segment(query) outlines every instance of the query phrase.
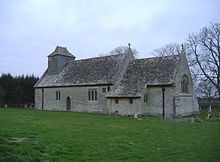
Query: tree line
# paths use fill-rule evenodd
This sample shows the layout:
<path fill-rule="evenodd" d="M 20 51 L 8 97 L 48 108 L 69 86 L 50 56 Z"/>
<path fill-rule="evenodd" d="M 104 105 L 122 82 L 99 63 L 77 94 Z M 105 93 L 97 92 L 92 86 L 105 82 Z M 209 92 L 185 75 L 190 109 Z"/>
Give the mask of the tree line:
<path fill-rule="evenodd" d="M 23 76 L 25 75 L 13 76 L 9 73 L 7 74 L 2 74 L 0 78 L 0 106 L 10 106 L 23 107 L 27 106 L 30 107 L 34 106 L 34 86 L 39 79 L 40 78 L 33 76 L 35 75 L 29 75 Z"/>

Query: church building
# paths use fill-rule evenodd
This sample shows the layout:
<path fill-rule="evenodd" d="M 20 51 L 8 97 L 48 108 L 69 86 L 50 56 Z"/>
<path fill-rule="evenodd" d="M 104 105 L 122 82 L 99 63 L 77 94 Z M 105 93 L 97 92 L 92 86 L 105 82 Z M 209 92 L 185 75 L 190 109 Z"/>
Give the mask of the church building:
<path fill-rule="evenodd" d="M 135 59 L 129 46 L 128 51 L 123 54 L 105 56 L 86 59 L 76 60 L 74 56 L 64 47 L 57 46 L 55 50 L 48 57 L 48 67 L 35 86 L 35 108 L 43 110 L 72 111 L 79 112 L 93 112 L 107 114 L 132 115 L 160 115 L 166 117 L 172 117 L 176 115 L 188 115 L 199 111 L 197 103 L 193 91 L 193 86 L 192 79 L 185 55 L 184 49 L 182 49 L 181 54 L 161 57 L 156 57 L 140 59 Z"/>

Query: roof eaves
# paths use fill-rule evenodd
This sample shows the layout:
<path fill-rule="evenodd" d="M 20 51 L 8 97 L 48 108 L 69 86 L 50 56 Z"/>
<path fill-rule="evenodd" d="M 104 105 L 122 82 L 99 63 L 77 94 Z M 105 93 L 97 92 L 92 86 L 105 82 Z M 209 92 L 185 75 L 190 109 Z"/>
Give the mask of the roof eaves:
<path fill-rule="evenodd" d="M 105 86 L 103 85 L 110 86 L 114 84 L 110 83 L 104 83 L 102 84 L 82 84 L 68 85 L 53 85 L 49 86 L 51 85 L 47 86 L 39 86 L 34 88 L 55 88 L 70 87 L 77 87 L 92 86 Z"/>
<path fill-rule="evenodd" d="M 48 69 L 46 69 L 46 70 L 37 82 L 34 86 L 35 89 L 36 87 L 37 89 L 38 85 L 45 76 L 47 73 Z"/>

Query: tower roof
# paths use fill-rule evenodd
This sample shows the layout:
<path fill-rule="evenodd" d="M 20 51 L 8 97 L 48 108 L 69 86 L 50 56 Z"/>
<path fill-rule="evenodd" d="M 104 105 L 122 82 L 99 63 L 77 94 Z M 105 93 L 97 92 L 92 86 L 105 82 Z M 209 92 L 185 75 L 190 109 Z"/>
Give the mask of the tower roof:
<path fill-rule="evenodd" d="M 47 56 L 49 57 L 57 55 L 60 55 L 68 57 L 74 57 L 75 59 L 75 56 L 70 53 L 67 49 L 66 47 L 57 46 L 53 52 L 49 55 Z"/>

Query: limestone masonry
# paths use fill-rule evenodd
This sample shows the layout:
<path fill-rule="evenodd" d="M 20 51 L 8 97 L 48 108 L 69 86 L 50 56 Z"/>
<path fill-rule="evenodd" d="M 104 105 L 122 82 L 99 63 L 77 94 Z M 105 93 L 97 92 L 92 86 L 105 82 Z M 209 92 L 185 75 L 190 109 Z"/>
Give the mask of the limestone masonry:
<path fill-rule="evenodd" d="M 172 117 L 176 115 L 188 115 L 198 111 L 198 105 L 193 92 L 193 85 L 191 76 L 183 48 L 180 55 L 173 55 L 169 56 L 140 59 L 134 59 L 130 46 L 127 52 L 123 54 L 114 55 L 78 60 L 64 47 L 57 46 L 54 52 L 51 53 L 48 57 L 48 68 L 36 84 L 35 87 L 35 107 L 39 109 L 46 110 L 74 111 L 81 112 L 96 112 L 108 114 L 133 115 L 159 115 L 167 117 Z"/>

